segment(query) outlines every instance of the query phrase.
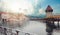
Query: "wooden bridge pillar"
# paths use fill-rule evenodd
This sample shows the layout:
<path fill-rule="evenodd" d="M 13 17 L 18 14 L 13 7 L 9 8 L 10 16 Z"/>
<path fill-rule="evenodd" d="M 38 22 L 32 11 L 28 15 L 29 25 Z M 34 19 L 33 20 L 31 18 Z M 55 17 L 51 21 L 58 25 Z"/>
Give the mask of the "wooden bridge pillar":
<path fill-rule="evenodd" d="M 60 28 L 59 24 L 59 20 L 56 22 L 58 22 L 57 25 L 57 29 L 59 29 Z"/>

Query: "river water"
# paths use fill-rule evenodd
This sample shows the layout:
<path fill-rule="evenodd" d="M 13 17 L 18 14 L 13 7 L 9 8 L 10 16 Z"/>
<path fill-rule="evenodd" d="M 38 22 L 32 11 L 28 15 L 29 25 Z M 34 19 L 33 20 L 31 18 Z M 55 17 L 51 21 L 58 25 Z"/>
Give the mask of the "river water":
<path fill-rule="evenodd" d="M 18 34 L 21 35 L 25 35 L 25 33 L 28 33 L 32 35 L 46 35 L 47 33 L 45 29 L 46 29 L 46 23 L 41 22 L 37 21 L 29 21 L 31 20 L 28 21 L 21 26 L 21 27 L 12 28 L 10 29 L 22 31 Z M 60 35 L 60 34 L 59 30 L 55 31 L 57 30 L 54 30 L 53 35 Z"/>
<path fill-rule="evenodd" d="M 37 21 L 30 21 L 25 25 L 23 25 L 25 26 L 21 29 L 26 32 L 30 32 L 38 35 L 47 35 L 47 33 L 45 29 L 46 29 L 46 23 L 41 22 Z M 53 35 L 60 35 L 60 30 L 54 30 L 53 33 Z"/>

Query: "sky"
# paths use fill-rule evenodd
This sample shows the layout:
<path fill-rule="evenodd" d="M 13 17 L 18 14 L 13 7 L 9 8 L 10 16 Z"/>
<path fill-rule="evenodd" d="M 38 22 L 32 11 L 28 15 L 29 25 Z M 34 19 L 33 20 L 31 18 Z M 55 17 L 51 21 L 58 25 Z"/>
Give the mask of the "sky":
<path fill-rule="evenodd" d="M 0 11 L 7 12 L 18 13 L 22 13 L 26 15 L 29 15 L 38 16 L 42 14 L 46 14 L 45 11 L 45 10 L 49 4 L 53 9 L 54 10 L 53 13 L 56 14 L 60 14 L 60 0 L 0 0 Z"/>

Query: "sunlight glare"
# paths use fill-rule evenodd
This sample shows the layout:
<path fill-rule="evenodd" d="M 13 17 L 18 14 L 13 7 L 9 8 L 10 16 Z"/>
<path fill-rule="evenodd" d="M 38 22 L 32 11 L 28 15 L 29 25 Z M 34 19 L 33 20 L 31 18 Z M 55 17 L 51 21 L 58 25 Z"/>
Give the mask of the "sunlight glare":
<path fill-rule="evenodd" d="M 18 13 L 22 13 L 27 14 L 31 14 L 33 10 L 33 8 L 32 4 L 26 1 L 25 1 L 19 0 L 21 1 L 15 1 L 11 2 L 11 1 L 8 2 L 4 2 L 5 5 L 4 6 L 5 10 L 9 11 L 7 12 Z"/>

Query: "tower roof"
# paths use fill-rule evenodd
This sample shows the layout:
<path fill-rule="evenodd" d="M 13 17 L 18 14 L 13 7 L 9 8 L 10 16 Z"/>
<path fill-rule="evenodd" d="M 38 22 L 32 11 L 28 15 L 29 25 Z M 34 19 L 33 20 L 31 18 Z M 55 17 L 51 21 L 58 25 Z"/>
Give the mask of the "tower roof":
<path fill-rule="evenodd" d="M 53 10 L 49 4 L 46 9 L 46 12 L 53 12 Z"/>

